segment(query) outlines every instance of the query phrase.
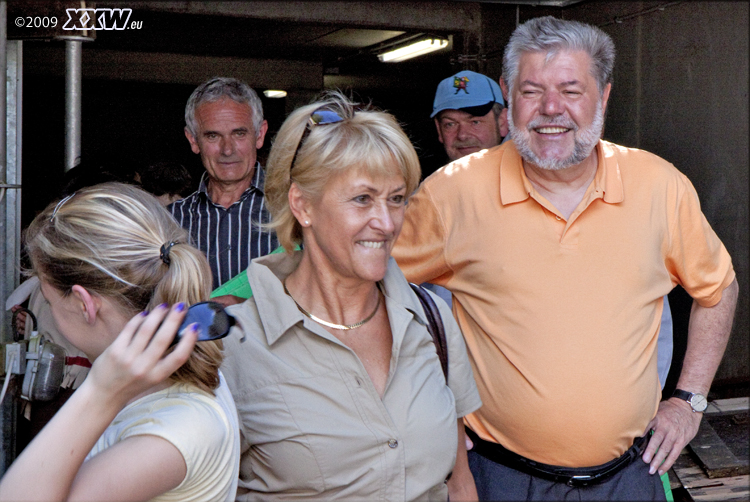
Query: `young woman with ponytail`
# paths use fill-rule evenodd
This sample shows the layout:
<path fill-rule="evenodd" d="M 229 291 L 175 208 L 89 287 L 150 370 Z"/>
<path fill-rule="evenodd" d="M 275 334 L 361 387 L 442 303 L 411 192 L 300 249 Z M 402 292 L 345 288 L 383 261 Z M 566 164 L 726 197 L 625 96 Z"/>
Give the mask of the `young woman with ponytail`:
<path fill-rule="evenodd" d="M 211 283 L 210 268 L 201 252 L 187 244 L 187 236 L 154 197 L 135 187 L 116 183 L 108 183 L 84 189 L 46 209 L 32 223 L 26 234 L 26 248 L 60 332 L 94 363 L 87 379 L 13 464 L 0 482 L 0 500 L 87 500 L 234 501 L 238 478 L 239 444 L 236 409 L 219 369 L 222 359 L 222 341 L 197 341 L 194 325 L 185 330 L 178 344 L 169 348 L 189 305 L 209 298 Z"/>

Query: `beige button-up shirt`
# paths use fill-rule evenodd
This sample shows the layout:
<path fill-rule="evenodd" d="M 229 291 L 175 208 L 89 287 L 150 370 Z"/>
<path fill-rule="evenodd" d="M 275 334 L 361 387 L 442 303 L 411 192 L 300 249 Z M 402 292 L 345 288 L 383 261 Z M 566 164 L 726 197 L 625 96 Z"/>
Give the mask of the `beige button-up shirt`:
<path fill-rule="evenodd" d="M 438 300 L 446 331 L 449 353 L 449 386 L 445 381 L 431 336 L 427 332 L 422 306 L 392 259 L 382 285 L 393 339 L 390 369 L 384 394 L 381 400 L 358 356 L 318 324 L 301 314 L 289 296 L 284 293 L 281 281 L 296 268 L 302 253 L 298 252 L 292 257 L 283 253 L 254 259 L 246 273 L 255 296 L 242 304 L 229 309 L 243 327 L 242 336 L 236 329 L 224 340 L 226 357 L 222 370 L 238 407 L 242 450 L 238 500 L 287 500 L 294 499 L 398 501 L 415 500 L 447 500 L 447 489 L 444 481 L 453 468 L 457 449 L 456 420 L 481 406 L 461 334 L 445 302 Z"/>

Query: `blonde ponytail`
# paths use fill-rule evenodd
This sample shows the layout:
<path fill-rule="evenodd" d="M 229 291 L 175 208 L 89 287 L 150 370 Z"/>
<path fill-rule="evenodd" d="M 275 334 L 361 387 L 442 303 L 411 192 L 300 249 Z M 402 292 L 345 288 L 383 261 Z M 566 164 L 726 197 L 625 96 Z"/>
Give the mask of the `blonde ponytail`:
<path fill-rule="evenodd" d="M 25 234 L 26 247 L 35 273 L 64 294 L 77 284 L 120 305 L 128 316 L 151 309 L 162 303 L 174 304 L 180 302 L 191 304 L 208 299 L 211 291 L 211 271 L 204 255 L 190 244 L 187 234 L 153 196 L 135 186 L 118 183 L 105 183 L 78 191 L 72 196 L 48 207 L 35 218 Z M 218 369 L 222 360 L 222 343 L 218 342 L 199 342 L 188 361 L 172 376 L 172 380 L 193 384 L 208 392 L 219 386 Z M 162 245 L 177 242 L 169 251 L 169 264 L 161 258 Z"/>

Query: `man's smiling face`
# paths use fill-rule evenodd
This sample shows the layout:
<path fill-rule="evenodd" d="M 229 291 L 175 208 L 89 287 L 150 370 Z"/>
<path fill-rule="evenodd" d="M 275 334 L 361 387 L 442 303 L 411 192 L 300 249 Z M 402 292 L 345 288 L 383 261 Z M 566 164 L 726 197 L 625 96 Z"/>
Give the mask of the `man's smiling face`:
<path fill-rule="evenodd" d="M 579 164 L 591 154 L 601 136 L 604 120 L 604 112 L 609 94 L 610 84 L 600 93 L 595 79 L 591 73 L 591 57 L 583 51 L 561 50 L 547 61 L 547 53 L 529 52 L 522 55 L 519 62 L 518 75 L 510 94 L 508 119 L 512 138 L 525 160 L 543 169 L 554 170 L 564 169 Z"/>
<path fill-rule="evenodd" d="M 236 102 L 229 98 L 223 98 L 216 101 L 202 104 L 195 111 L 197 129 L 195 138 L 186 129 L 186 135 L 194 153 L 199 154 L 211 180 L 215 182 L 229 184 L 244 182 L 249 183 L 253 175 L 258 149 L 262 147 L 267 126 L 265 120 L 260 131 L 255 131 L 252 119 L 252 111 L 249 105 Z"/>

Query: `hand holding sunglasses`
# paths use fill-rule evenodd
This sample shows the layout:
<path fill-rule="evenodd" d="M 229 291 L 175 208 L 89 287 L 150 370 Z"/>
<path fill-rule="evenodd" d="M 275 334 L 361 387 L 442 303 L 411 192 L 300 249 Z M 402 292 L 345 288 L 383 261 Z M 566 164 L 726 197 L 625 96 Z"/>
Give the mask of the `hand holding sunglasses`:
<path fill-rule="evenodd" d="M 184 330 L 188 328 L 191 324 L 196 323 L 197 325 L 198 336 L 197 341 L 208 341 L 221 339 L 227 336 L 232 326 L 236 324 L 235 318 L 227 313 L 222 305 L 216 302 L 210 301 L 205 301 L 194 304 L 188 308 L 186 315 L 175 336 L 172 345 L 178 343 Z"/>

